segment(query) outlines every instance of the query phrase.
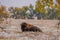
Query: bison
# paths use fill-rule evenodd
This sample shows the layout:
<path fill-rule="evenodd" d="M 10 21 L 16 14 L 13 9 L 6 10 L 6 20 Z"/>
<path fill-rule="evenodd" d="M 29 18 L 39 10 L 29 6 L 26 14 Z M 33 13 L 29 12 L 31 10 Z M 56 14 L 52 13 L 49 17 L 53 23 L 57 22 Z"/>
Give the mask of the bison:
<path fill-rule="evenodd" d="M 25 22 L 24 21 L 21 25 L 21 28 L 22 32 L 28 31 L 32 32 L 30 31 L 37 32 L 42 32 L 42 30 L 41 30 L 37 27 L 33 25 L 29 24 Z"/>

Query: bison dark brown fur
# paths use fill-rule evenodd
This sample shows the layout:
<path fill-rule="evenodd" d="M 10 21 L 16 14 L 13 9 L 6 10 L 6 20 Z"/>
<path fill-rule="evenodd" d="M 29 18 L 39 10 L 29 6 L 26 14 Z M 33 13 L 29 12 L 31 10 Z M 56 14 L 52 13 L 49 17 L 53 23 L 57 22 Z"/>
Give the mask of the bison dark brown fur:
<path fill-rule="evenodd" d="M 21 28 L 22 32 L 27 31 L 39 32 L 42 32 L 42 30 L 41 30 L 37 27 L 27 23 L 23 22 L 21 25 Z"/>

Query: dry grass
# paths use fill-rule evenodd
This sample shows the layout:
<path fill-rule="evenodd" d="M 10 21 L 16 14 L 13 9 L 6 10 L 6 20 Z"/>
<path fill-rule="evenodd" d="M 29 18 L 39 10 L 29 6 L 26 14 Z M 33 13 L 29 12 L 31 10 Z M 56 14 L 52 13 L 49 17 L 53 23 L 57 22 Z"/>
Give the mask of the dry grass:
<path fill-rule="evenodd" d="M 59 38 L 60 34 L 60 31 L 57 31 L 60 30 L 60 28 L 58 30 L 57 28 L 57 22 L 58 24 L 59 20 L 29 20 L 15 19 L 7 19 L 7 24 L 5 19 L 5 21 L 2 21 L 4 22 L 0 24 L 0 27 L 3 27 L 5 29 L 0 29 L 0 40 L 58 40 L 60 37 Z M 22 22 L 26 22 L 34 25 L 40 28 L 43 32 L 44 33 L 38 32 L 21 32 L 20 25 Z"/>

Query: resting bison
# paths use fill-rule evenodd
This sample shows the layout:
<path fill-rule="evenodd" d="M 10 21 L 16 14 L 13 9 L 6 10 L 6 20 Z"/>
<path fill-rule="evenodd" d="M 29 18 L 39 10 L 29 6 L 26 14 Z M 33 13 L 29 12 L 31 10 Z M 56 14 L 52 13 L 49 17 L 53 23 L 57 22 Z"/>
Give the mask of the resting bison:
<path fill-rule="evenodd" d="M 27 31 L 39 32 L 42 32 L 39 28 L 30 24 L 24 22 L 21 24 L 21 28 L 22 32 Z"/>

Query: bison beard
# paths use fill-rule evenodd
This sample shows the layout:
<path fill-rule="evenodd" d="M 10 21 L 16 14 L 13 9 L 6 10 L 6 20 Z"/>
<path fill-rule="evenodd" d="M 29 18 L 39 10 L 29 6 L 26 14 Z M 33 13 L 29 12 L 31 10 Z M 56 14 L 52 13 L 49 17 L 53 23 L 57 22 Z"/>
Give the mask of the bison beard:
<path fill-rule="evenodd" d="M 24 22 L 21 24 L 21 28 L 22 32 L 27 31 L 39 32 L 42 32 L 38 27 L 28 24 Z"/>

